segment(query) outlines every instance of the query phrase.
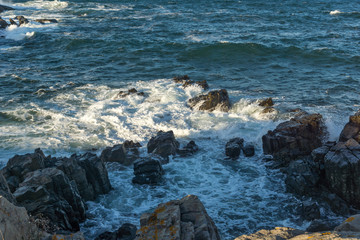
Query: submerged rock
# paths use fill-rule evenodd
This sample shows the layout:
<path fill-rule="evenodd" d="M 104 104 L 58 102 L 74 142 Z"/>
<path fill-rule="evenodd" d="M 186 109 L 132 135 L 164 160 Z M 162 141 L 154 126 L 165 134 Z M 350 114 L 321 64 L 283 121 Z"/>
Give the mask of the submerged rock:
<path fill-rule="evenodd" d="M 27 19 L 23 16 L 16 16 L 15 19 L 17 19 L 19 23 L 18 25 L 21 26 L 21 25 L 29 23 L 29 20 Z"/>
<path fill-rule="evenodd" d="M 104 232 L 94 239 L 96 240 L 134 240 L 136 236 L 137 227 L 135 225 L 128 223 L 124 223 L 117 231 L 111 232 Z"/>
<path fill-rule="evenodd" d="M 197 152 L 199 149 L 195 142 L 194 141 L 190 141 L 186 146 L 181 149 L 178 149 L 177 152 L 180 156 L 187 157 L 185 156 L 190 156 Z"/>
<path fill-rule="evenodd" d="M 156 136 L 151 138 L 148 143 L 147 146 L 148 153 L 153 153 L 165 158 L 166 158 L 171 155 L 175 155 L 180 145 L 178 141 L 175 138 L 173 131 L 163 132 L 164 131 L 159 131 Z"/>
<path fill-rule="evenodd" d="M 34 21 L 41 23 L 41 24 L 52 23 L 57 23 L 59 22 L 55 19 L 37 19 Z"/>
<path fill-rule="evenodd" d="M 159 160 L 155 159 L 147 158 L 149 159 L 140 159 L 134 162 L 134 173 L 135 177 L 132 180 L 133 183 L 140 184 L 155 184 L 159 183 L 162 179 L 162 175 L 164 174 L 164 171 Z"/>
<path fill-rule="evenodd" d="M 238 138 L 233 138 L 228 141 L 225 146 L 225 154 L 231 158 L 235 158 L 239 157 L 241 150 L 243 147 L 244 139 L 237 137 Z"/>
<path fill-rule="evenodd" d="M 242 147 L 243 152 L 246 157 L 251 157 L 255 155 L 255 148 L 253 144 L 246 144 L 246 145 Z"/>
<path fill-rule="evenodd" d="M 325 135 L 325 128 L 321 114 L 301 114 L 301 115 L 293 118 L 289 121 L 284 122 L 278 125 L 275 130 L 269 132 L 265 135 L 262 138 L 264 154 L 268 154 L 273 155 L 274 159 L 282 161 L 284 164 L 288 164 L 290 160 L 294 159 L 301 156 L 305 156 L 311 154 L 312 150 L 322 145 L 322 141 Z"/>
<path fill-rule="evenodd" d="M 140 223 L 140 228 L 137 232 L 136 240 L 155 239 L 164 239 L 189 240 L 193 239 L 195 240 L 199 239 L 214 240 L 220 240 L 220 237 L 217 228 L 212 220 L 208 215 L 203 205 L 197 196 L 189 195 L 179 200 L 175 200 L 161 204 L 155 209 L 153 213 L 146 213 L 141 216 Z"/>
<path fill-rule="evenodd" d="M 129 89 L 128 91 L 121 91 L 117 94 L 116 98 L 124 98 L 130 95 L 135 94 L 139 96 L 143 96 L 146 94 L 143 92 L 138 92 L 135 88 L 131 88 L 133 89 Z"/>
<path fill-rule="evenodd" d="M 217 110 L 228 112 L 230 108 L 230 103 L 228 94 L 226 90 L 225 89 L 221 89 L 221 90 L 212 91 L 205 95 L 201 95 L 190 99 L 187 101 L 191 109 L 196 108 L 200 110 L 212 111 Z"/>
<path fill-rule="evenodd" d="M 0 29 L 4 29 L 10 25 L 4 20 L 0 17 Z"/>

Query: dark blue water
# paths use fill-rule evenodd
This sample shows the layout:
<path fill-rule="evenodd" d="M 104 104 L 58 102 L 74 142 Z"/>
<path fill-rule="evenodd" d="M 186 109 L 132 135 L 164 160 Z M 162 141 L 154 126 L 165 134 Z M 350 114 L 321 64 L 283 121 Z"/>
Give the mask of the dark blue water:
<path fill-rule="evenodd" d="M 261 136 L 268 130 L 290 117 L 286 110 L 299 107 L 309 111 L 323 114 L 331 139 L 336 139 L 349 115 L 359 108 L 360 54 L 360 1 L 263 1 L 132 1 L 14 1 L 10 4 L 17 10 L 5 12 L 0 15 L 5 20 L 16 15 L 23 15 L 30 20 L 29 24 L 0 31 L 0 161 L 4 163 L 15 153 L 30 152 L 40 146 L 47 154 L 66 155 L 94 148 L 101 149 L 128 139 L 139 141 L 143 144 L 159 130 L 174 130 L 176 137 L 183 143 L 193 138 L 203 150 L 199 155 L 185 160 L 175 159 L 166 167 L 168 184 L 155 189 L 131 185 L 132 169 L 111 170 L 112 182 L 115 187 L 114 193 L 91 204 L 91 209 L 99 217 L 85 222 L 83 229 L 90 238 L 105 229 L 115 229 L 119 223 L 127 221 L 137 224 L 140 214 L 161 202 L 181 197 L 186 194 L 198 194 L 226 240 L 262 228 L 282 225 L 304 228 L 308 223 L 297 220 L 294 210 L 300 201 L 285 192 L 281 174 L 269 172 L 262 163 Z M 201 93 L 201 89 L 194 87 L 184 89 L 171 81 L 172 76 L 187 74 L 194 80 L 207 80 L 211 89 L 226 88 L 229 92 L 233 107 L 229 113 L 207 113 L 190 110 L 186 105 L 187 99 Z M 256 145 L 257 156 L 230 164 L 224 161 L 223 146 L 228 138 L 240 135 Z M 272 114 L 261 114 L 262 109 L 255 100 L 272 96 L 279 112 Z M 147 92 L 148 97 L 135 96 L 116 100 L 117 92 L 131 87 Z M 42 25 L 33 21 L 38 18 L 56 18 L 60 23 Z"/>

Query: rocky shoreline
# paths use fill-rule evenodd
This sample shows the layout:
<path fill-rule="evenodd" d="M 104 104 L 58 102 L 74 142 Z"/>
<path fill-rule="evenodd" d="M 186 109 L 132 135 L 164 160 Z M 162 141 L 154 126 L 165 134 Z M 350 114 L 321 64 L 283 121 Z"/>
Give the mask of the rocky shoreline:
<path fill-rule="evenodd" d="M 87 218 L 87 207 L 85 202 L 93 200 L 101 195 L 109 193 L 112 189 L 106 166 L 109 161 L 128 166 L 133 166 L 134 171 L 133 184 L 149 184 L 155 186 L 163 181 L 164 170 L 162 166 L 168 163 L 173 155 L 180 157 L 195 155 L 199 148 L 193 140 L 181 148 L 172 131 L 160 131 L 147 142 L 147 157 L 140 157 L 139 153 L 140 143 L 129 141 L 105 148 L 99 156 L 89 152 L 80 155 L 74 154 L 69 157 L 59 157 L 45 156 L 41 149 L 36 149 L 33 153 L 12 156 L 0 173 L 0 219 L 4 224 L 0 225 L 0 229 L 5 239 L 84 239 L 79 224 Z M 268 230 L 262 230 L 254 234 L 241 236 L 235 239 L 356 239 L 360 238 L 360 215 L 356 215 L 360 208 L 360 111 L 350 117 L 339 137 L 339 142 L 326 142 L 327 132 L 323 117 L 319 114 L 310 114 L 300 110 L 295 110 L 293 118 L 280 124 L 262 137 L 263 150 L 268 167 L 279 169 L 286 174 L 285 182 L 287 190 L 304 200 L 298 215 L 312 222 L 307 232 L 284 227 Z M 100 234 L 96 239 L 208 239 L 221 239 L 215 223 L 210 217 L 198 197 L 190 195 L 181 199 L 160 204 L 153 213 L 144 213 L 140 219 L 140 230 L 131 224 L 123 223 L 117 231 Z M 211 112 L 215 110 L 227 112 L 232 106 L 226 89 L 221 89 L 202 94 L 188 100 L 188 105 L 191 109 Z M 236 137 L 224 144 L 224 157 L 235 161 L 242 153 L 246 158 L 255 155 L 254 143 L 245 143 L 244 139 Z M 330 222 L 320 213 L 320 205 L 325 205 L 339 215 L 344 216 L 345 222 L 334 229 L 337 224 Z M 193 82 L 187 75 L 173 78 L 183 88 L 196 84 L 205 90 L 209 87 L 206 81 Z M 264 107 L 263 114 L 276 112 L 272 98 L 258 101 L 259 106 Z M 146 98 L 146 93 L 139 92 L 134 88 L 126 92 L 122 91 L 115 98 L 130 97 L 134 94 Z M 309 195 L 312 200 L 305 200 Z"/>

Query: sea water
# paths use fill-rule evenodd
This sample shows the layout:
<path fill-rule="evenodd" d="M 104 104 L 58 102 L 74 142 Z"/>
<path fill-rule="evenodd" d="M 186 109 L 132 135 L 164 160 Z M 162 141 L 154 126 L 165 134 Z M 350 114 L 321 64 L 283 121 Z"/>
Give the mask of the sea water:
<path fill-rule="evenodd" d="M 175 156 L 164 166 L 165 174 L 163 183 L 158 186 L 132 185 L 133 169 L 115 164 L 108 164 L 109 176 L 114 190 L 92 202 L 88 202 L 89 219 L 80 228 L 90 240 L 103 231 L 116 229 L 126 221 L 138 225 L 141 214 L 152 210 L 160 203 L 192 194 L 199 196 L 224 239 L 233 239 L 239 235 L 277 226 L 286 226 L 304 229 L 310 224 L 298 217 L 297 209 L 301 204 L 301 200 L 286 192 L 283 175 L 280 171 L 267 168 L 263 158 L 261 137 L 280 123 L 291 118 L 290 109 L 300 108 L 311 113 L 322 113 L 327 127 L 329 140 L 336 140 L 348 117 L 359 109 L 360 51 L 360 3 L 355 1 L 266 1 L 262 0 L 222 1 L 100 1 L 73 0 L 69 1 L 14 1 L 0 3 L 14 7 L 16 11 L 7 11 L 0 14 L 5 21 L 18 15 L 24 15 L 30 22 L 19 27 L 12 26 L 0 31 L 0 161 L 3 166 L 14 154 L 28 153 L 39 147 L 47 154 L 62 156 L 92 151 L 98 154 L 106 147 L 128 140 L 138 141 L 142 144 L 141 155 L 146 156 L 146 143 L 159 131 L 173 131 L 182 146 L 191 140 L 195 141 L 201 150 L 193 156 L 184 158 Z M 196 86 L 184 88 L 172 81 L 172 76 L 188 74 L 192 80 L 207 80 L 211 90 L 227 88 L 232 106 L 228 113 L 216 111 L 212 113 L 189 109 L 187 99 L 207 92 Z M 240 137 L 255 145 L 256 155 L 250 158 L 241 157 L 235 161 L 226 159 L 224 145 L 232 137 Z M 272 96 L 277 112 L 265 114 L 257 101 Z M 117 93 L 131 88 L 144 92 L 145 96 L 132 95 L 118 99 Z M 42 18 L 56 19 L 59 23 L 41 24 L 33 21 Z M 340 218 L 322 207 L 322 214 L 335 219 Z"/>

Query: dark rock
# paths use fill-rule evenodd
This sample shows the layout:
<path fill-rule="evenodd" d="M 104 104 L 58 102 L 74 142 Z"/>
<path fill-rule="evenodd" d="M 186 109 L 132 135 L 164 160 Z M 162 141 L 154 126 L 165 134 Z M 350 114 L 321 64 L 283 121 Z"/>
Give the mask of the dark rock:
<path fill-rule="evenodd" d="M 231 158 L 235 158 L 239 157 L 241 150 L 243 147 L 244 139 L 240 138 L 237 137 L 237 138 L 230 139 L 226 144 L 225 147 L 225 154 Z"/>
<path fill-rule="evenodd" d="M 202 95 L 189 99 L 188 103 L 189 103 L 190 108 L 194 108 L 195 107 L 201 110 L 211 111 L 218 110 L 226 112 L 229 111 L 230 107 L 230 103 L 228 94 L 226 90 L 225 89 L 221 89 L 221 90 L 212 91 L 205 95 Z"/>
<path fill-rule="evenodd" d="M 285 181 L 287 191 L 294 193 L 299 195 L 312 196 L 317 194 L 319 185 L 320 177 L 319 173 L 315 165 L 311 164 L 311 161 L 306 159 L 302 160 L 298 160 L 290 162 L 290 163 L 286 170 L 287 175 Z"/>
<path fill-rule="evenodd" d="M 146 213 L 141 216 L 140 222 L 141 226 L 137 233 L 136 240 L 147 239 L 178 239 L 189 240 L 187 239 L 220 240 L 220 237 L 217 228 L 212 220 L 208 215 L 201 201 L 195 195 L 189 195 L 179 200 L 175 200 L 161 204 L 157 207 L 153 213 Z"/>
<path fill-rule="evenodd" d="M 5 11 L 14 10 L 16 9 L 13 8 L 8 6 L 2 5 L 0 5 L 0 13 Z"/>
<path fill-rule="evenodd" d="M 115 145 L 112 147 L 106 147 L 102 152 L 100 157 L 103 162 L 117 162 L 124 165 L 128 166 L 130 165 L 138 158 L 139 154 L 138 148 L 142 146 L 138 143 L 134 143 L 133 141 L 126 141 L 122 144 Z"/>
<path fill-rule="evenodd" d="M 23 16 L 17 16 L 15 17 L 19 22 L 19 26 L 21 26 L 21 25 L 29 23 L 29 20 L 27 19 Z"/>
<path fill-rule="evenodd" d="M 59 22 L 55 19 L 37 19 L 34 21 L 41 23 L 41 24 L 50 23 L 57 23 Z"/>
<path fill-rule="evenodd" d="M 350 214 L 350 210 L 348 204 L 341 198 L 335 194 L 331 192 L 327 189 L 323 187 L 318 191 L 322 194 L 320 194 L 320 199 L 328 204 L 333 212 L 339 215 L 346 216 L 347 216 Z"/>
<path fill-rule="evenodd" d="M 255 155 L 255 149 L 254 145 L 250 144 L 247 144 L 243 147 L 242 148 L 243 152 L 246 157 L 251 157 Z"/>
<path fill-rule="evenodd" d="M 162 179 L 162 176 L 164 173 L 163 169 L 159 160 L 148 158 L 150 159 L 140 159 L 134 162 L 134 173 L 135 177 L 132 180 L 133 183 L 142 184 L 155 184 L 159 183 Z"/>
<path fill-rule="evenodd" d="M 6 167 L 1 171 L 8 182 L 9 186 L 11 192 L 14 192 L 18 185 L 23 181 L 26 174 L 36 170 L 45 168 L 45 156 L 40 149 L 36 149 L 34 153 L 30 154 L 20 155 L 16 155 L 10 159 L 7 163 Z"/>
<path fill-rule="evenodd" d="M 18 24 L 11 18 L 9 18 L 10 24 L 12 25 L 14 25 L 18 26 Z"/>
<path fill-rule="evenodd" d="M 4 29 L 10 25 L 4 20 L 0 17 L 0 29 Z"/>
<path fill-rule="evenodd" d="M 337 225 L 333 220 L 321 219 L 317 219 L 313 221 L 312 221 L 310 225 L 306 230 L 308 232 L 317 232 L 332 231 Z"/>
<path fill-rule="evenodd" d="M 262 100 L 259 102 L 259 106 L 266 107 L 272 107 L 274 104 L 272 98 L 269 98 Z"/>
<path fill-rule="evenodd" d="M 10 191 L 8 184 L 5 178 L 1 172 L 0 173 L 0 196 L 2 196 L 6 198 L 7 200 L 13 204 L 16 204 L 16 201 L 14 197 Z"/>
<path fill-rule="evenodd" d="M 329 189 L 343 199 L 348 203 L 359 209 L 360 207 L 360 146 L 358 142 L 353 139 L 350 139 L 345 142 L 340 142 L 330 149 L 330 150 L 326 155 L 324 160 L 325 174 L 325 178 L 328 185 Z"/>
<path fill-rule="evenodd" d="M 97 240 L 134 240 L 136 236 L 136 232 L 137 228 L 135 225 L 128 223 L 124 223 L 117 231 L 111 232 L 104 232 L 94 239 Z"/>
<path fill-rule="evenodd" d="M 199 150 L 199 149 L 195 142 L 194 141 L 190 141 L 186 146 L 181 149 L 178 149 L 177 152 L 179 155 L 184 157 L 186 156 L 190 156 L 192 155 Z"/>
<path fill-rule="evenodd" d="M 321 215 L 319 206 L 316 202 L 308 201 L 304 201 L 300 209 L 300 213 L 303 218 L 310 221 L 315 219 L 319 219 Z"/>
<path fill-rule="evenodd" d="M 206 80 L 200 81 L 196 81 L 196 82 L 189 80 L 188 80 L 184 82 L 182 86 L 182 87 L 186 88 L 186 87 L 194 85 L 198 85 L 199 86 L 205 90 L 209 88 L 208 84 Z"/>
<path fill-rule="evenodd" d="M 306 114 L 308 115 L 303 115 L 293 118 L 289 121 L 284 122 L 278 125 L 274 131 L 270 131 L 265 135 L 262 138 L 264 154 L 268 154 L 273 155 L 274 159 L 282 161 L 286 164 L 293 159 L 296 159 L 297 157 L 309 155 L 314 149 L 319 147 L 322 145 L 322 141 L 325 135 L 325 127 L 323 123 L 322 116 L 319 114 Z"/>
<path fill-rule="evenodd" d="M 135 88 L 131 88 L 133 89 L 129 89 L 128 91 L 121 91 L 117 94 L 117 98 L 124 98 L 130 95 L 135 94 L 140 96 L 144 96 L 146 94 L 143 92 L 138 92 Z"/>
<path fill-rule="evenodd" d="M 267 114 L 265 113 L 271 113 L 276 112 L 276 109 L 272 107 L 267 107 L 263 109 L 261 113 Z"/>
<path fill-rule="evenodd" d="M 165 158 L 171 155 L 175 155 L 179 147 L 179 142 L 175 139 L 173 131 L 163 132 L 164 131 L 159 131 L 156 136 L 151 138 L 148 143 L 147 145 L 148 153 L 153 153 Z"/>
<path fill-rule="evenodd" d="M 179 83 L 184 84 L 185 82 L 190 80 L 189 76 L 187 75 L 182 75 L 184 76 L 179 76 L 173 77 L 173 79 L 175 83 Z"/>
<path fill-rule="evenodd" d="M 62 229 L 73 231 L 78 231 L 80 228 L 78 223 L 85 220 L 85 205 L 81 198 L 75 183 L 74 181 L 70 181 L 66 175 L 60 170 L 53 168 L 45 168 L 28 173 L 25 179 L 13 194 L 20 205 L 25 207 L 29 213 L 35 216 L 41 214 L 45 216 L 51 220 L 51 223 Z"/>
<path fill-rule="evenodd" d="M 358 142 L 360 142 L 360 110 L 352 116 L 349 117 L 349 121 L 345 126 L 340 135 L 339 140 L 341 142 L 345 142 L 350 139 L 352 138 L 356 140 Z"/>

